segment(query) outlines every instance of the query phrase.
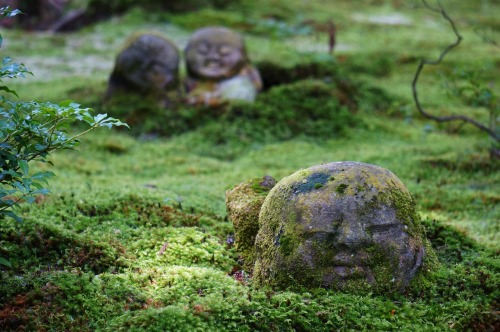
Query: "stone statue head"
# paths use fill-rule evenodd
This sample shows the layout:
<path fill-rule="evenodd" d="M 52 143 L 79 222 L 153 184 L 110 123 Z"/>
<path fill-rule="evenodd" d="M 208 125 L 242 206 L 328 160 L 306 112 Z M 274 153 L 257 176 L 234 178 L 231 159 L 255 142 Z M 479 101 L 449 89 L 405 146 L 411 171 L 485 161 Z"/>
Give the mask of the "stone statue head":
<path fill-rule="evenodd" d="M 151 92 L 160 92 L 178 88 L 179 63 L 180 57 L 177 47 L 167 39 L 154 34 L 145 33 L 131 36 L 128 40 L 124 49 L 117 55 L 114 68 L 109 81 L 108 95 L 119 90 L 138 93 Z"/>
<path fill-rule="evenodd" d="M 367 289 L 401 290 L 407 287 L 421 266 L 425 252 L 423 233 L 413 199 L 407 189 L 392 172 L 377 166 L 355 162 L 335 162 L 301 170 L 282 180 L 268 194 L 260 212 L 258 233 L 256 237 L 256 260 L 254 276 L 257 283 L 280 287 L 294 285 L 354 290 Z"/>
<path fill-rule="evenodd" d="M 185 57 L 188 75 L 194 78 L 199 79 L 215 80 L 216 81 L 230 78 L 238 74 L 243 67 L 247 64 L 248 60 L 243 39 L 239 34 L 229 29 L 222 27 L 208 27 L 197 30 L 190 38 L 185 51 Z"/>

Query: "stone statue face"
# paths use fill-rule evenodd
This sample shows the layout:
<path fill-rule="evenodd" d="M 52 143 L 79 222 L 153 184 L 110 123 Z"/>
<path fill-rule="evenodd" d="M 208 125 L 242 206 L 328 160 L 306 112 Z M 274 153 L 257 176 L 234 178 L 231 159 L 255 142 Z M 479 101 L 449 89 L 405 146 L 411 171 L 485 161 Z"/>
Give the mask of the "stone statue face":
<path fill-rule="evenodd" d="M 193 77 L 198 79 L 219 80 L 230 78 L 238 74 L 243 67 L 248 62 L 244 45 L 243 40 L 240 35 L 228 29 L 220 27 L 211 27 L 201 29 L 194 33 L 190 39 L 186 48 L 185 53 L 188 74 Z"/>
<path fill-rule="evenodd" d="M 420 242 L 412 240 L 407 232 L 408 227 L 396 216 L 396 210 L 392 207 L 381 205 L 374 207 L 361 204 L 351 197 L 345 197 L 332 204 L 325 205 L 316 201 L 296 201 L 297 208 L 315 212 L 308 215 L 300 215 L 295 229 L 298 241 L 290 253 L 302 261 L 300 265 L 308 266 L 322 272 L 321 281 L 322 285 L 328 287 L 334 285 L 342 287 L 352 281 L 358 280 L 372 284 L 376 282 L 378 270 L 382 270 L 391 275 L 390 281 L 403 281 L 407 275 L 414 275 L 416 268 L 420 266 L 423 253 Z"/>
<path fill-rule="evenodd" d="M 254 273 L 258 283 L 282 286 L 290 283 L 310 287 L 364 289 L 376 286 L 385 289 L 405 289 L 422 264 L 424 253 L 423 236 L 413 200 L 406 188 L 393 173 L 377 166 L 353 162 L 338 162 L 313 167 L 295 173 L 279 182 L 267 196 L 259 215 L 259 231 L 256 237 L 256 261 Z"/>

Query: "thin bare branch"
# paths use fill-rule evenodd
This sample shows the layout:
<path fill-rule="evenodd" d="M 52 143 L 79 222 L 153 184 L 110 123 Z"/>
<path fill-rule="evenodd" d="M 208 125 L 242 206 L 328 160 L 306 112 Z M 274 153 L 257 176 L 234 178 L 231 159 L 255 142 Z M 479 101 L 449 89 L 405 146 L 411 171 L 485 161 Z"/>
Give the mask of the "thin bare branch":
<path fill-rule="evenodd" d="M 440 116 L 436 116 L 429 113 L 423 108 L 418 97 L 417 84 L 419 77 L 425 65 L 437 65 L 441 63 L 446 55 L 453 49 L 459 45 L 463 39 L 458 30 L 454 21 L 447 13 L 439 1 L 438 0 L 439 8 L 432 7 L 426 0 L 422 0 L 422 2 L 427 9 L 440 14 L 443 18 L 449 22 L 456 37 L 456 40 L 444 49 L 436 60 L 422 59 L 420 62 L 412 82 L 412 87 L 413 97 L 418 111 L 425 117 L 438 122 L 463 121 L 473 125 L 486 133 L 498 142 L 500 140 L 499 136 L 493 130 L 473 119 L 463 115 Z"/>

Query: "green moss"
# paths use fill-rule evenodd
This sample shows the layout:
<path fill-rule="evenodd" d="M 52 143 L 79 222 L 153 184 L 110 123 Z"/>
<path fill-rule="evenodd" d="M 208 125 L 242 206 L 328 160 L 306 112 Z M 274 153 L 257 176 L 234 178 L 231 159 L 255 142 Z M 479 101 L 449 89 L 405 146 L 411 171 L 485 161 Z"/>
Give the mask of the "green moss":
<path fill-rule="evenodd" d="M 399 6 L 400 1 L 336 1 L 332 7 L 319 0 L 299 1 L 241 0 L 246 5 L 231 13 L 191 14 L 193 28 L 209 22 L 226 24 L 246 34 L 249 54 L 263 73 L 268 95 L 274 88 L 310 78 L 326 82 L 348 109 L 356 110 L 363 123 L 344 127 L 343 135 L 304 137 L 302 128 L 296 134 L 278 136 L 253 126 L 252 114 L 262 115 L 251 106 L 238 124 L 205 122 L 203 116 L 220 121 L 219 112 L 179 110 L 186 113 L 161 115 L 162 109 L 142 117 L 138 110 L 153 106 L 131 100 L 113 114 L 118 117 L 134 119 L 131 134 L 103 130 L 82 138 L 78 151 L 63 151 L 52 156 L 52 165 L 29 165 L 34 170 L 53 171 L 58 175 L 49 181 L 52 196 L 37 198 L 37 204 L 18 208 L 26 227 L 0 219 L 0 256 L 14 262 L 14 270 L 0 265 L 0 331 L 22 330 L 87 331 L 393 331 L 498 331 L 499 259 L 498 162 L 488 159 L 488 141 L 472 126 L 435 125 L 414 115 L 409 86 L 420 57 L 438 54 L 450 40 L 449 31 L 435 29 L 443 22 L 436 16 Z M 426 274 L 416 276 L 406 294 L 357 294 L 321 289 L 307 290 L 297 287 L 283 291 L 254 288 L 248 274 L 240 273 L 235 251 L 226 242 L 226 237 L 235 230 L 225 216 L 224 191 L 240 181 L 267 173 L 282 178 L 294 170 L 334 160 L 362 160 L 394 170 L 414 196 L 428 240 L 423 245 L 436 251 L 435 264 Z M 12 87 L 24 98 L 57 101 L 70 98 L 101 113 L 111 113 L 98 102 L 105 91 L 108 72 L 121 40 L 147 25 L 182 45 L 191 31 L 172 25 L 174 14 L 135 11 L 77 32 L 65 34 L 35 34 L 13 29 L 3 31 L 5 53 L 24 63 L 36 76 L 12 81 Z M 474 63 L 492 63 L 494 67 L 478 79 L 498 87 L 498 60 L 491 60 L 498 48 L 484 40 L 495 40 L 500 7 L 491 1 L 448 0 L 444 5 L 467 24 L 459 24 L 465 42 L 440 64 L 424 72 L 418 88 L 429 110 L 445 116 L 450 109 L 488 122 L 486 111 L 461 104 L 433 84 L 459 68 L 475 68 Z M 365 17 L 396 14 L 411 18 L 412 26 L 376 24 L 354 20 L 353 7 Z M 187 251 L 152 257 L 170 240 L 180 252 L 183 226 L 192 237 L 192 246 L 185 246 L 186 251 L 199 249 L 201 267 Z M 325 22 L 331 18 L 338 25 L 338 42 L 333 58 L 327 54 Z M 311 36 L 274 37 L 274 31 L 285 32 L 299 22 L 316 30 Z M 222 250 L 234 260 L 234 270 L 223 270 L 231 260 L 212 266 L 210 253 Z M 367 194 L 370 187 L 349 187 L 345 193 Z M 152 238 L 153 246 L 144 240 L 137 248 L 149 253 L 131 251 L 134 241 Z M 302 103 L 295 102 L 289 107 L 295 107 L 300 120 Z M 186 266 L 170 265 L 165 256 Z M 259 27 L 259 38 L 247 33 Z M 294 242 L 286 231 L 281 237 Z M 142 133 L 159 133 L 157 139 Z M 130 259 L 128 255 L 139 255 L 143 259 Z M 35 242 L 39 231 L 44 241 Z M 203 234 L 212 236 L 203 242 Z M 78 262 L 88 252 L 93 254 Z M 164 212 L 166 204 L 173 210 Z"/>
<path fill-rule="evenodd" d="M 293 242 L 295 242 L 291 237 L 283 236 L 279 238 L 279 245 L 282 247 L 281 250 L 285 256 L 287 256 L 292 253 L 293 249 L 296 247 L 296 243 Z"/>
<path fill-rule="evenodd" d="M 252 271 L 254 263 L 254 246 L 255 238 L 259 229 L 259 216 L 260 210 L 266 196 L 269 192 L 276 182 L 271 176 L 266 176 L 262 178 L 255 178 L 244 182 L 231 189 L 226 192 L 226 205 L 229 217 L 234 226 L 235 240 L 236 249 L 239 253 L 239 257 L 245 271 Z"/>
<path fill-rule="evenodd" d="M 264 185 L 263 178 L 256 178 L 251 180 L 250 186 L 253 192 L 263 196 L 267 196 L 271 188 L 267 186 Z"/>
<path fill-rule="evenodd" d="M 315 183 L 314 188 L 317 189 L 324 187 L 323 186 L 323 184 L 321 183 Z"/>
<path fill-rule="evenodd" d="M 335 189 L 335 191 L 341 195 L 343 195 L 348 187 L 350 187 L 346 184 L 342 184 L 338 185 Z"/>
<path fill-rule="evenodd" d="M 219 11 L 211 9 L 202 9 L 195 12 L 188 13 L 181 15 L 170 15 L 169 19 L 175 24 L 191 31 L 194 31 L 201 28 L 209 26 L 225 26 L 237 28 L 244 28 L 247 26 L 245 18 L 240 13 Z"/>

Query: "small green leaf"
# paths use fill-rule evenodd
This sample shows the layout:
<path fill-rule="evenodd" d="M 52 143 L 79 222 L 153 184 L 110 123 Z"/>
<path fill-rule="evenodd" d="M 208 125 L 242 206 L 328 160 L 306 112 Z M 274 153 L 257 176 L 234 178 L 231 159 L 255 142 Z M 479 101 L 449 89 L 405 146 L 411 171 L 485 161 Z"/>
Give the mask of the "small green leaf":
<path fill-rule="evenodd" d="M 59 106 L 64 107 L 75 107 L 75 108 L 80 106 L 80 105 L 71 100 L 64 100 L 59 103 Z"/>
<path fill-rule="evenodd" d="M 19 166 L 24 176 L 27 176 L 29 172 L 29 168 L 28 163 L 26 160 L 19 160 Z"/>
<path fill-rule="evenodd" d="M 0 215 L 4 215 L 10 217 L 14 219 L 18 222 L 22 222 L 23 221 L 22 218 L 15 214 L 14 212 L 10 211 L 0 211 Z"/>
<path fill-rule="evenodd" d="M 105 119 L 106 119 L 107 115 L 108 114 L 97 114 L 94 118 L 95 122 L 98 123 L 99 123 Z"/>
<path fill-rule="evenodd" d="M 0 264 L 8 267 L 12 267 L 11 262 L 6 259 L 2 257 L 0 257 Z"/>
<path fill-rule="evenodd" d="M 0 91 L 4 91 L 8 93 L 14 94 L 17 97 L 19 97 L 16 91 L 8 88 L 7 86 L 0 86 Z"/>
<path fill-rule="evenodd" d="M 47 179 L 54 176 L 55 175 L 53 172 L 47 171 L 45 172 L 38 172 L 33 175 L 31 179 L 34 180 L 39 181 L 43 181 L 41 182 L 47 183 Z"/>
<path fill-rule="evenodd" d="M 39 151 L 41 151 L 47 148 L 47 146 L 42 144 L 35 144 L 35 149 Z"/>
<path fill-rule="evenodd" d="M 35 201 L 35 197 L 29 196 L 25 196 L 25 198 L 24 198 L 27 203 L 30 204 L 34 203 Z"/>

